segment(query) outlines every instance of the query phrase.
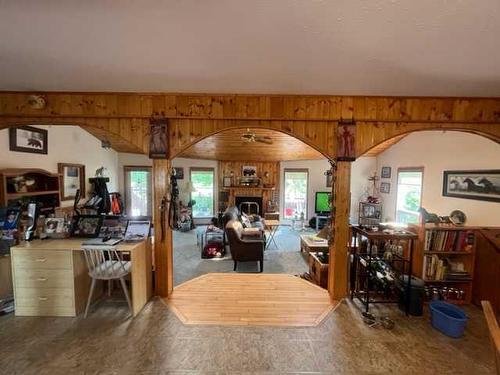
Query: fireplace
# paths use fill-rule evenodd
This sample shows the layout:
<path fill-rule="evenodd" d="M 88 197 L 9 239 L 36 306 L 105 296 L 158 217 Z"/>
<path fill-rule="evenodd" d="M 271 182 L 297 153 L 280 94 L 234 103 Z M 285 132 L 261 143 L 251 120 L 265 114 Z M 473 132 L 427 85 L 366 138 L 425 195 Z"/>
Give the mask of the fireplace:
<path fill-rule="evenodd" d="M 263 211 L 262 198 L 253 196 L 235 196 L 235 205 L 239 210 L 241 205 L 241 211 L 247 214 L 255 214 L 263 216 Z"/>

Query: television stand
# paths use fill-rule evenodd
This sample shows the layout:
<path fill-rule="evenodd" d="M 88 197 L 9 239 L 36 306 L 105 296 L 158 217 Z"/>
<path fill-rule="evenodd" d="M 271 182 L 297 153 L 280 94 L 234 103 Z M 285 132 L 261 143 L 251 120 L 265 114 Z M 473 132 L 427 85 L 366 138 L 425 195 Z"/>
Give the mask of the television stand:
<path fill-rule="evenodd" d="M 315 229 L 317 233 L 318 232 L 320 228 L 320 222 L 322 223 L 322 227 L 327 224 L 328 220 L 330 217 L 330 215 L 326 215 L 318 214 L 316 217 Z"/>

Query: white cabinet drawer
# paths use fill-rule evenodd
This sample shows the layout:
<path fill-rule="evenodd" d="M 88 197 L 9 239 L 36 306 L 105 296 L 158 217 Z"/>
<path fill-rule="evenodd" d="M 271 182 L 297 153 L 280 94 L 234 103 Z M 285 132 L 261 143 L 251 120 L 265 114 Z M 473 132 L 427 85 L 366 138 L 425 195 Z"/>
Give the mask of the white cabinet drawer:
<path fill-rule="evenodd" d="M 13 258 L 14 264 L 14 268 L 16 271 L 16 279 L 19 272 L 16 270 L 31 269 L 63 269 L 72 270 L 72 253 L 69 251 L 43 250 L 14 250 Z"/>
<path fill-rule="evenodd" d="M 21 307 L 44 308 L 59 307 L 74 308 L 74 304 L 73 289 L 69 288 L 24 288 L 16 286 L 15 293 L 15 305 Z"/>
<path fill-rule="evenodd" d="M 16 280 L 15 278 L 16 287 L 25 288 L 73 288 L 74 283 L 72 270 L 64 269 L 25 269 L 19 268 L 16 274 Z"/>

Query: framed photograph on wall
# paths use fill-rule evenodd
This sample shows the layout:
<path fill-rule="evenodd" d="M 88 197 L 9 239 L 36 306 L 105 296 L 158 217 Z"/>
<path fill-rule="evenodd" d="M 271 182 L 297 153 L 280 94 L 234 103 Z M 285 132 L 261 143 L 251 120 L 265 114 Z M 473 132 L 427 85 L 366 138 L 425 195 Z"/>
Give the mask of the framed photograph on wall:
<path fill-rule="evenodd" d="M 247 177 L 256 177 L 257 175 L 257 167 L 255 166 L 243 166 L 242 169 L 242 176 Z"/>
<path fill-rule="evenodd" d="M 500 170 L 455 170 L 451 171 L 443 171 L 443 196 L 467 199 L 480 200 L 485 201 L 500 202 Z"/>
<path fill-rule="evenodd" d="M 182 167 L 176 167 L 174 168 L 176 172 L 176 177 L 179 181 L 180 180 L 184 179 L 184 168 Z"/>
<path fill-rule="evenodd" d="M 149 157 L 152 159 L 167 159 L 168 155 L 167 118 L 151 118 L 150 121 L 150 136 Z"/>
<path fill-rule="evenodd" d="M 381 178 L 391 178 L 391 167 L 384 166 L 386 167 L 382 167 L 381 172 Z"/>
<path fill-rule="evenodd" d="M 330 169 L 325 172 L 326 180 L 326 187 L 327 187 L 331 188 L 333 184 L 333 175 Z"/>
<path fill-rule="evenodd" d="M 354 161 L 356 158 L 356 123 L 352 120 L 344 120 L 339 121 L 338 125 L 337 134 L 337 161 Z"/>
<path fill-rule="evenodd" d="M 380 193 L 390 194 L 390 183 L 386 182 L 381 182 L 380 187 Z"/>
<path fill-rule="evenodd" d="M 42 129 L 30 126 L 17 127 L 9 128 L 9 150 L 12 151 L 41 154 L 48 154 L 48 132 L 46 129 Z"/>
<path fill-rule="evenodd" d="M 76 195 L 76 192 L 79 188 L 81 197 L 85 197 L 85 166 L 82 164 L 58 163 L 58 172 L 60 176 L 61 181 L 60 185 L 61 193 L 61 200 L 69 200 L 74 199 Z"/>

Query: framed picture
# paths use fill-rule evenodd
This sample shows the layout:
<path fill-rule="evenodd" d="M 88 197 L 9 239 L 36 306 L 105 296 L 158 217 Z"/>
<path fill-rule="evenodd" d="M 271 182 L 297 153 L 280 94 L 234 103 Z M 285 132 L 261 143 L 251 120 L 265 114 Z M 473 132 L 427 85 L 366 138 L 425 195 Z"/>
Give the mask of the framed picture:
<path fill-rule="evenodd" d="M 43 154 L 48 154 L 48 132 L 46 129 L 42 129 L 30 126 L 23 126 L 19 127 L 9 128 L 9 150 L 21 152 Z"/>
<path fill-rule="evenodd" d="M 16 236 L 18 231 L 18 227 L 20 216 L 20 210 L 17 208 L 0 208 L 0 238 L 7 240 L 13 240 Z"/>
<path fill-rule="evenodd" d="M 383 193 L 389 194 L 390 192 L 390 183 L 386 182 L 381 182 L 380 187 L 380 192 Z"/>
<path fill-rule="evenodd" d="M 233 181 L 232 177 L 228 176 L 224 177 L 223 178 L 223 187 L 231 187 L 232 185 L 232 179 Z"/>
<path fill-rule="evenodd" d="M 174 168 L 176 172 L 176 177 L 179 181 L 180 180 L 184 179 L 184 168 L 182 167 L 176 167 Z"/>
<path fill-rule="evenodd" d="M 479 200 L 496 202 L 500 202 L 500 170 L 456 170 L 452 171 L 444 171 L 443 176 L 443 196 L 453 197 L 467 199 Z"/>
<path fill-rule="evenodd" d="M 149 157 L 152 159 L 166 159 L 168 156 L 168 149 L 167 126 L 167 118 L 154 118 L 150 120 L 150 138 Z"/>
<path fill-rule="evenodd" d="M 342 120 L 338 123 L 337 136 L 337 160 L 342 161 L 354 161 L 356 158 L 355 140 L 356 138 L 356 125 L 354 121 L 350 120 Z"/>
<path fill-rule="evenodd" d="M 44 229 L 44 233 L 49 234 L 59 233 L 63 233 L 64 232 L 65 220 L 64 218 L 47 218 L 46 220 L 45 218 Z"/>
<path fill-rule="evenodd" d="M 61 200 L 70 200 L 75 198 L 77 190 L 80 189 L 80 196 L 85 197 L 85 166 L 82 164 L 78 164 L 58 163 L 58 172 L 60 176 L 61 180 L 60 186 L 61 192 Z"/>
<path fill-rule="evenodd" d="M 333 175 L 330 169 L 325 172 L 326 180 L 326 187 L 327 187 L 331 188 L 333 184 Z"/>
<path fill-rule="evenodd" d="M 255 166 L 243 166 L 242 169 L 242 175 L 245 177 L 256 177 L 257 175 L 257 167 Z"/>
<path fill-rule="evenodd" d="M 81 215 L 79 216 L 74 216 L 73 219 L 71 235 L 77 237 L 98 237 L 103 221 L 103 216 L 99 215 Z"/>
<path fill-rule="evenodd" d="M 381 172 L 381 178 L 391 178 L 391 167 L 382 167 Z"/>

